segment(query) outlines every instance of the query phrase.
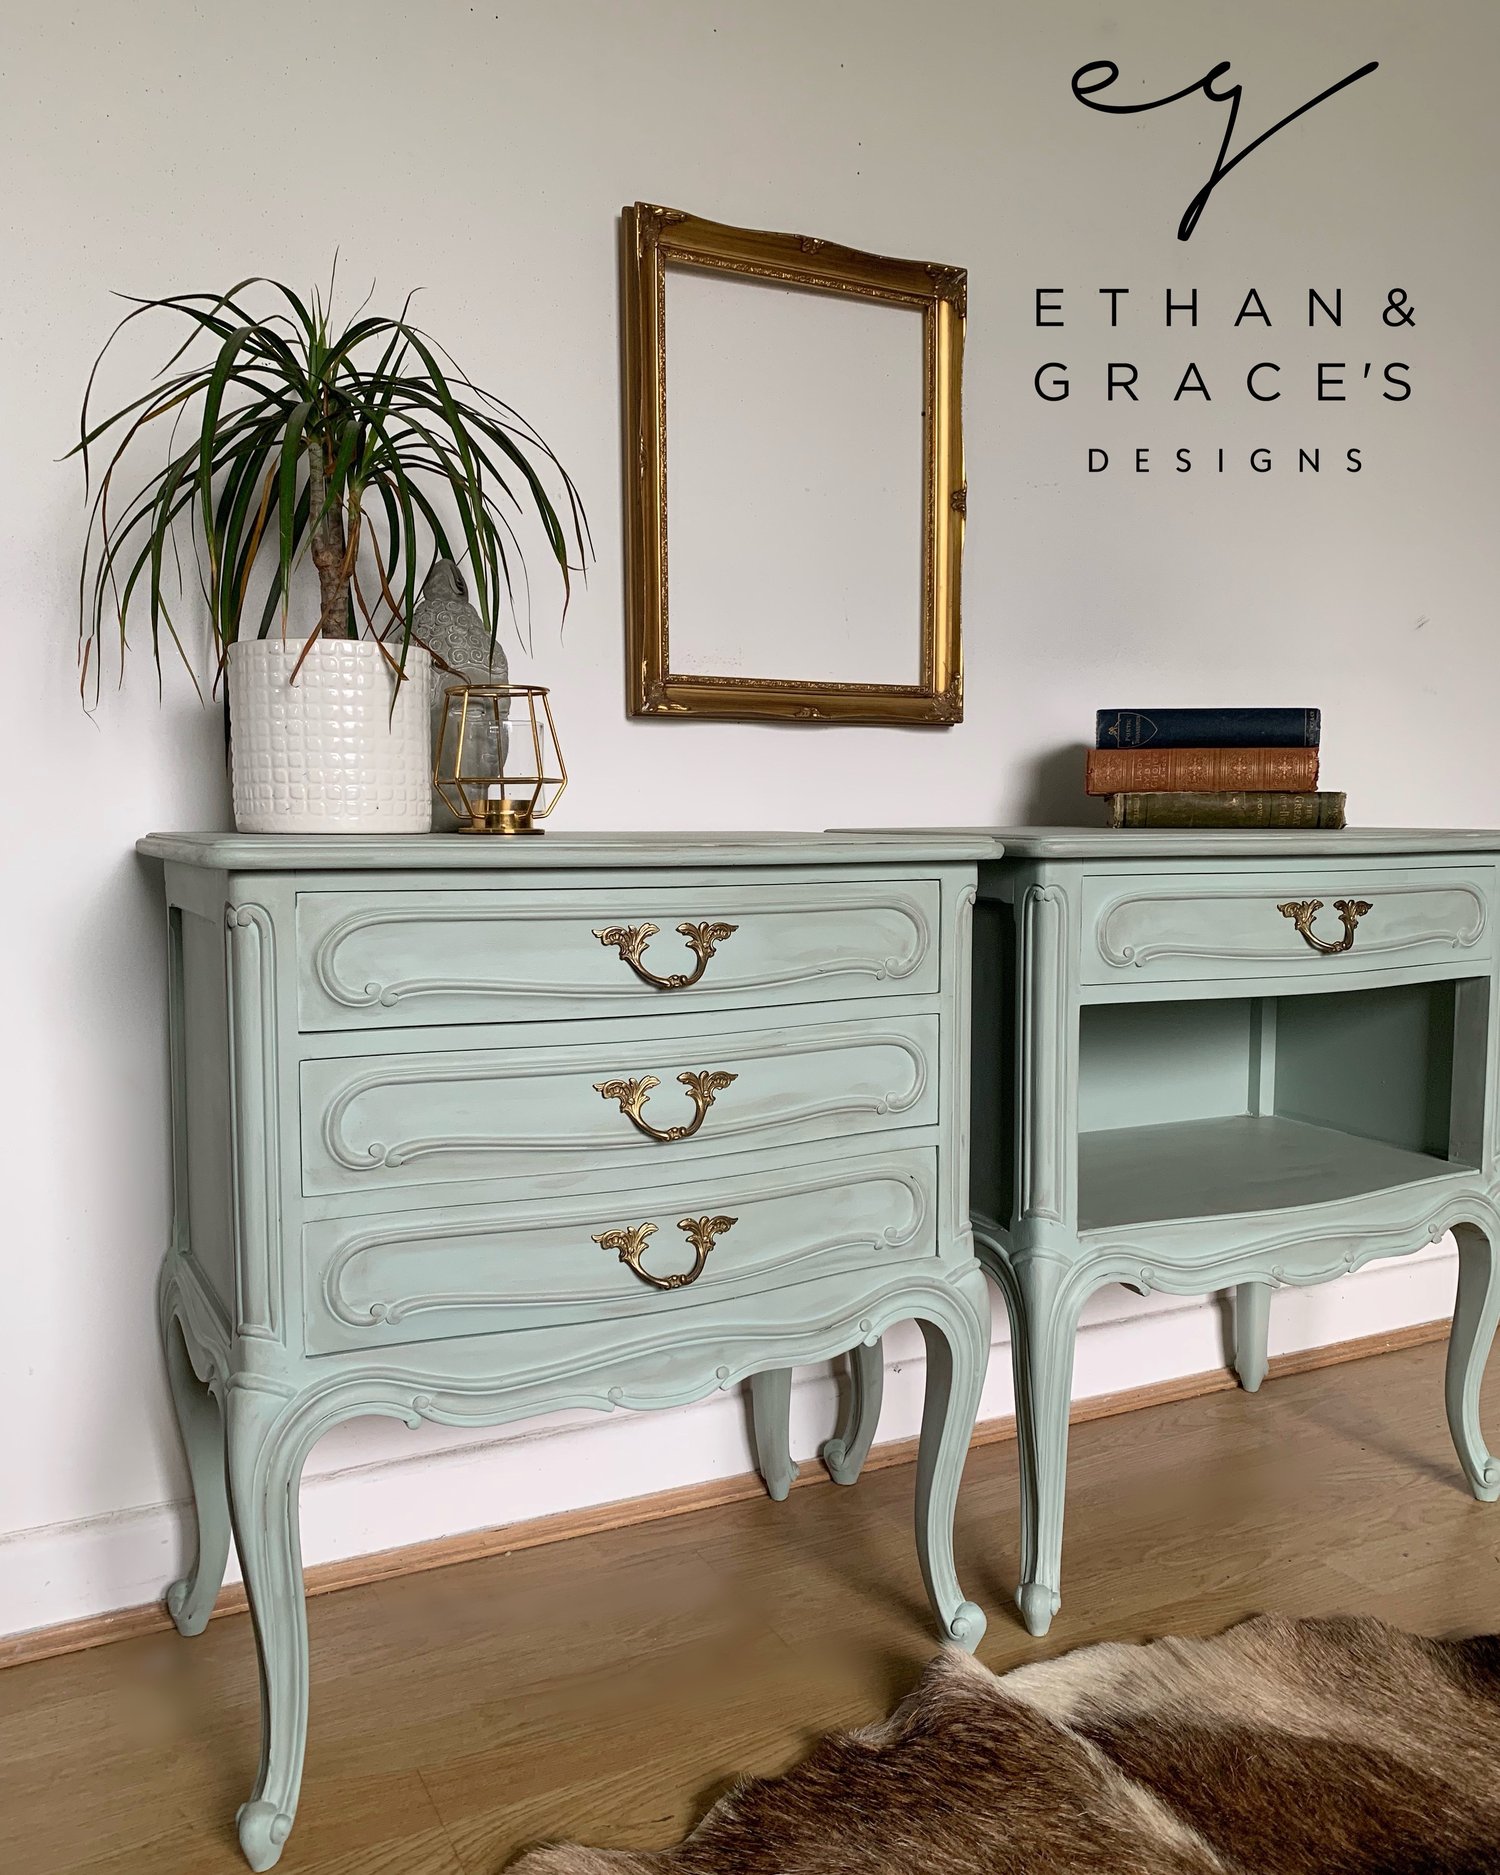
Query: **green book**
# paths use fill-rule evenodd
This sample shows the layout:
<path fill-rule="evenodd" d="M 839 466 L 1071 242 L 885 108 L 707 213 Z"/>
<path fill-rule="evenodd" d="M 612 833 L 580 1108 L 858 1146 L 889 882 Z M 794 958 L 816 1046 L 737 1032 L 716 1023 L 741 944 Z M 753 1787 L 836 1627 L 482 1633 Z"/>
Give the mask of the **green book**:
<path fill-rule="evenodd" d="M 1346 796 L 1343 791 L 1291 792 L 1254 790 L 1219 792 L 1147 792 L 1118 793 L 1109 796 L 1112 827 L 1132 828 L 1281 828 L 1344 829 Z"/>

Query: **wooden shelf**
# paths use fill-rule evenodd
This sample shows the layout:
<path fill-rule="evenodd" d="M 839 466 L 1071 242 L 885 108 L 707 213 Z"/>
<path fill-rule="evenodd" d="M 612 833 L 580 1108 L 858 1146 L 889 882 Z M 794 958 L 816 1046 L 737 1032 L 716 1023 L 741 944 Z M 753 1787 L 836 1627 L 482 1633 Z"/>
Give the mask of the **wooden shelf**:
<path fill-rule="evenodd" d="M 1148 1222 L 1212 1217 L 1322 1203 L 1441 1178 L 1458 1169 L 1451 1161 L 1328 1128 L 1275 1116 L 1241 1116 L 1087 1132 L 1079 1138 L 1079 1227 L 1083 1232 Z"/>

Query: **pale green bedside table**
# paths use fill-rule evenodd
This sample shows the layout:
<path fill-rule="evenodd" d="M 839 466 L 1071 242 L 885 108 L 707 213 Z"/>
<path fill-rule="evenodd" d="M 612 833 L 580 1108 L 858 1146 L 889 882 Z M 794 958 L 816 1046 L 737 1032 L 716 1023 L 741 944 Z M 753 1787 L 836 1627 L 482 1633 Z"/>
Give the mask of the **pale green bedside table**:
<path fill-rule="evenodd" d="M 168 917 L 175 1205 L 159 1300 L 169 1372 L 199 1515 L 197 1560 L 167 1599 L 184 1634 L 202 1630 L 222 1580 L 232 1522 L 255 1626 L 263 1689 L 262 1763 L 238 1830 L 252 1867 L 270 1868 L 293 1826 L 307 1733 L 309 1673 L 297 1492 L 308 1450 L 337 1420 L 368 1413 L 461 1426 L 498 1423 L 565 1405 L 668 1407 L 753 1377 L 760 1461 L 773 1496 L 788 1488 L 785 1375 L 791 1363 L 823 1360 L 916 1317 L 929 1348 L 917 1476 L 916 1537 L 923 1576 L 944 1637 L 973 1648 L 985 1618 L 960 1592 L 951 1546 L 954 1504 L 989 1350 L 989 1299 L 968 1226 L 970 962 L 977 861 L 1001 850 L 989 835 L 565 836 L 528 839 L 155 835 L 139 849 L 164 863 Z"/>
<path fill-rule="evenodd" d="M 1459 1461 L 1477 1498 L 1500 1497 L 1500 1463 L 1488 1452 L 1477 1421 L 1480 1384 L 1500 1313 L 1500 1100 L 1497 1096 L 1496 910 L 1500 832 L 1390 830 L 1312 833 L 994 828 L 1006 857 L 981 867 L 975 962 L 973 1220 L 980 1256 L 1011 1311 L 1022 1487 L 1022 1614 L 1032 1633 L 1044 1634 L 1058 1606 L 1074 1334 L 1084 1300 L 1103 1283 L 1188 1294 L 1236 1289 L 1235 1368 L 1252 1392 L 1266 1373 L 1269 1301 L 1275 1283 L 1313 1284 L 1456 1233 L 1460 1282 L 1448 1353 L 1447 1410 Z M 849 1482 L 875 1431 L 869 1410 L 844 1430 L 832 1453 L 834 1476 Z"/>

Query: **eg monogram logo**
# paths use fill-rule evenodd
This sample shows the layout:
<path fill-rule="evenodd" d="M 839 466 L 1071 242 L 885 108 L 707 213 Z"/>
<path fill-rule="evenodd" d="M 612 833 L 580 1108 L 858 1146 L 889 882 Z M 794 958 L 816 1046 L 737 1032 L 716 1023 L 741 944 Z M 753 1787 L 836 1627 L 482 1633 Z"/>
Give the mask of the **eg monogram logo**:
<path fill-rule="evenodd" d="M 1230 60 L 1215 65 L 1200 79 L 1165 97 L 1136 104 L 1101 102 L 1098 95 L 1113 86 L 1120 76 L 1119 67 L 1111 61 L 1093 61 L 1078 68 L 1071 80 L 1072 93 L 1079 102 L 1098 112 L 1122 115 L 1137 114 L 1167 107 L 1201 90 L 1206 99 L 1229 106 L 1222 140 L 1207 181 L 1190 201 L 1178 225 L 1178 239 L 1185 242 L 1191 237 L 1217 184 L 1253 152 L 1290 123 L 1377 69 L 1379 61 L 1371 60 L 1290 113 L 1231 156 L 1230 150 L 1242 98 L 1242 87 L 1236 82 L 1217 89 L 1217 82 L 1230 71 Z"/>

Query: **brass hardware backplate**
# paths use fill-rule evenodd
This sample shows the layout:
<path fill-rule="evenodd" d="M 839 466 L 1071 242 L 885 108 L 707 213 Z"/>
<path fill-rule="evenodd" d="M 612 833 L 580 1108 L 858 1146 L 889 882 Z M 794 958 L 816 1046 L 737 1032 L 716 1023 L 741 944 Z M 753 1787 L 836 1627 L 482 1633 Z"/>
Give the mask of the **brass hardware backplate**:
<path fill-rule="evenodd" d="M 692 1122 L 664 1129 L 658 1128 L 643 1117 L 642 1110 L 652 1090 L 661 1084 L 656 1076 L 615 1079 L 593 1084 L 596 1090 L 604 1099 L 617 1101 L 621 1111 L 643 1135 L 662 1143 L 677 1143 L 696 1134 L 716 1096 L 739 1078 L 732 1071 L 685 1071 L 675 1078 L 689 1091 L 695 1110 Z"/>
<path fill-rule="evenodd" d="M 719 943 L 726 941 L 738 928 L 735 924 L 711 921 L 699 923 L 684 922 L 675 927 L 698 959 L 692 972 L 658 976 L 644 963 L 643 954 L 649 939 L 659 933 L 659 927 L 649 922 L 631 926 L 613 926 L 594 930 L 593 934 L 604 946 L 616 948 L 620 956 L 643 982 L 661 990 L 675 990 L 690 987 L 701 979 Z"/>
<path fill-rule="evenodd" d="M 645 1269 L 642 1261 L 649 1238 L 657 1232 L 659 1226 L 649 1221 L 594 1234 L 593 1240 L 606 1250 L 616 1251 L 621 1262 L 626 1264 L 642 1280 L 655 1289 L 669 1291 L 687 1287 L 698 1279 L 718 1238 L 734 1226 L 736 1217 L 720 1215 L 678 1219 L 678 1228 L 685 1234 L 695 1250 L 695 1261 L 690 1271 L 659 1277 Z"/>
<path fill-rule="evenodd" d="M 1372 909 L 1371 901 L 1339 899 L 1333 902 L 1333 908 L 1340 918 L 1344 934 L 1341 941 L 1333 942 L 1319 937 L 1312 928 L 1314 918 L 1323 905 L 1320 899 L 1282 902 L 1276 907 L 1280 913 L 1293 921 L 1296 929 L 1310 948 L 1322 955 L 1342 954 L 1353 949 L 1357 927 L 1362 917 Z"/>

